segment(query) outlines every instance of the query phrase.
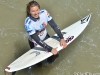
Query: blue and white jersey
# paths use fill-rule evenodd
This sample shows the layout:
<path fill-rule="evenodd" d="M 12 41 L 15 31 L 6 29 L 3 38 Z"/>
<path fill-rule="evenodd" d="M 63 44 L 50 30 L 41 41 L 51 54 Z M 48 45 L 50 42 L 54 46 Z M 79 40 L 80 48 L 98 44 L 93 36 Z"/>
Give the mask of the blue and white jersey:
<path fill-rule="evenodd" d="M 45 10 L 40 10 L 40 12 L 39 19 L 33 18 L 32 16 L 28 16 L 25 20 L 25 25 L 24 23 L 25 27 L 25 28 L 29 36 L 29 39 L 30 41 L 35 42 L 34 39 L 31 38 L 30 35 L 35 34 L 33 33 L 39 32 L 39 34 L 38 35 L 41 40 L 42 40 L 46 37 L 47 33 L 46 27 L 49 20 L 50 21 L 52 18 L 49 13 Z"/>

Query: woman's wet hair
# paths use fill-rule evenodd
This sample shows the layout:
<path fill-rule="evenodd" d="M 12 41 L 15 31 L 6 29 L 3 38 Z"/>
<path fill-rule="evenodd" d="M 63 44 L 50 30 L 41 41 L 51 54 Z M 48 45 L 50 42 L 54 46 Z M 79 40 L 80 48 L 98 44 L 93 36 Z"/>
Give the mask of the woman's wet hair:
<path fill-rule="evenodd" d="M 39 3 L 33 0 L 31 1 L 27 4 L 26 11 L 26 17 L 30 15 L 30 8 L 36 6 L 38 6 L 40 10 L 40 5 L 38 4 Z"/>

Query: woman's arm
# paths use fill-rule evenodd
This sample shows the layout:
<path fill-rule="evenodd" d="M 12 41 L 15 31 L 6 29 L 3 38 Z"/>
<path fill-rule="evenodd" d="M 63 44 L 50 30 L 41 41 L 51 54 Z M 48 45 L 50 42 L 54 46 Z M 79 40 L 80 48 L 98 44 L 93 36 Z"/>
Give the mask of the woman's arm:
<path fill-rule="evenodd" d="M 60 38 L 61 39 L 60 42 L 60 46 L 63 46 L 63 48 L 67 47 L 67 43 L 66 43 L 60 30 L 52 18 L 48 23 L 49 23 L 49 24 L 54 30 Z"/>
<path fill-rule="evenodd" d="M 35 34 L 30 35 L 36 42 L 38 44 L 50 52 L 51 52 L 52 48 L 52 47 L 48 45 L 43 41 L 40 39 L 37 33 L 33 33 Z"/>
<path fill-rule="evenodd" d="M 60 38 L 61 39 L 63 39 L 63 35 L 62 35 L 61 31 L 57 25 L 52 18 L 50 21 L 48 21 L 49 24 L 54 30 Z"/>

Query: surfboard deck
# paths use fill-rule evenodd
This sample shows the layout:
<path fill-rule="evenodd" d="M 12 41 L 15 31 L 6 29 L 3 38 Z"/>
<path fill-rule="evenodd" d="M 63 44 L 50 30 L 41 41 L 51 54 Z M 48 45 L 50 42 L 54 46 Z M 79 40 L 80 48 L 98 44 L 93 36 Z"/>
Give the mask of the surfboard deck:
<path fill-rule="evenodd" d="M 44 60 L 53 55 L 51 52 L 47 52 L 45 49 L 38 45 L 34 48 L 32 49 L 31 49 L 25 53 L 13 62 L 8 66 L 5 68 L 5 71 L 10 72 L 12 72 L 20 70 L 36 64 L 39 62 L 43 61 Z M 82 19 L 73 24 L 68 27 L 67 27 L 61 31 L 65 40 L 68 46 L 73 40 L 74 40 L 81 34 L 88 24 L 90 20 L 91 16 L 91 14 L 88 15 Z M 56 33 L 55 35 L 51 37 L 44 41 L 47 43 L 47 44 L 54 48 L 59 47 L 57 49 L 58 51 L 62 50 L 62 47 L 60 45 L 60 39 L 57 35 Z"/>

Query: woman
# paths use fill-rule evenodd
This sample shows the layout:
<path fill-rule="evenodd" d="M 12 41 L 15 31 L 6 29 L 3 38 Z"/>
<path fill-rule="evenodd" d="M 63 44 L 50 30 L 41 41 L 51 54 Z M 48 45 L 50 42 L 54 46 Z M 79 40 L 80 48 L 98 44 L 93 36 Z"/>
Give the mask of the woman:
<path fill-rule="evenodd" d="M 27 32 L 29 35 L 29 43 L 31 48 L 32 48 L 37 44 L 38 44 L 44 48 L 49 52 L 52 52 L 53 54 L 53 56 L 52 57 L 57 55 L 58 51 L 56 49 L 58 48 L 53 48 L 46 44 L 44 41 L 46 39 L 51 36 L 49 36 L 49 33 L 48 35 L 46 28 L 48 22 L 49 24 L 54 30 L 58 35 L 61 40 L 60 41 L 60 45 L 63 46 L 64 49 L 67 45 L 66 42 L 65 42 L 62 34 L 61 33 L 60 29 L 59 29 L 54 21 L 50 15 L 46 10 L 40 10 L 40 6 L 37 2 L 33 0 L 34 1 L 29 2 L 27 5 L 26 12 L 27 10 L 27 16 L 25 20 L 25 28 Z"/>
<path fill-rule="evenodd" d="M 50 63 L 51 63 L 58 57 L 58 53 L 57 48 L 53 48 L 45 43 L 44 40 L 50 37 L 46 29 L 47 24 L 49 24 L 54 30 L 58 35 L 61 40 L 60 41 L 60 45 L 63 46 L 64 49 L 67 45 L 66 42 L 65 42 L 62 34 L 61 33 L 60 29 L 59 29 L 54 21 L 50 15 L 46 10 L 40 10 L 40 6 L 37 2 L 33 0 L 34 1 L 30 1 L 27 5 L 27 8 L 26 9 L 27 15 L 25 21 L 25 25 L 24 23 L 25 27 L 25 28 L 29 36 L 29 41 L 28 39 L 29 43 L 31 49 L 38 44 L 47 50 L 47 51 L 52 53 L 54 55 L 52 56 L 46 60 Z M 40 65 L 40 64 L 41 63 L 37 64 Z"/>

